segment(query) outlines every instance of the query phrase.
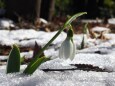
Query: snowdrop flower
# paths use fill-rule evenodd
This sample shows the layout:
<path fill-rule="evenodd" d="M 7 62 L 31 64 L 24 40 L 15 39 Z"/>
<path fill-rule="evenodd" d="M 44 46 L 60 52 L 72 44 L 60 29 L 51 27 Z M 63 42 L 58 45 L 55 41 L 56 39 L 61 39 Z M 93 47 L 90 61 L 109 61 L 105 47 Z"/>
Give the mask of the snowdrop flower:
<path fill-rule="evenodd" d="M 75 45 L 73 41 L 73 31 L 70 29 L 67 34 L 67 38 L 65 40 L 62 44 L 59 50 L 59 58 L 68 59 L 68 58 L 72 60 L 74 59 L 75 55 L 76 49 Z"/>

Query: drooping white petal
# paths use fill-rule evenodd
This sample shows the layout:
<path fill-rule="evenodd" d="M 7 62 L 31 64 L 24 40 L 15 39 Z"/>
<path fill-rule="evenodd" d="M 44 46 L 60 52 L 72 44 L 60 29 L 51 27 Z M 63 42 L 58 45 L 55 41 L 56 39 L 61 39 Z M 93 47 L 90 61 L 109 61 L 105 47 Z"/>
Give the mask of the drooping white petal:
<path fill-rule="evenodd" d="M 76 46 L 73 42 L 73 47 L 72 54 L 70 58 L 72 61 L 74 59 L 76 52 Z"/>
<path fill-rule="evenodd" d="M 59 50 L 59 58 L 63 58 L 64 53 L 63 52 L 64 47 L 63 49 L 63 42 Z"/>
<path fill-rule="evenodd" d="M 59 50 L 59 58 L 64 58 L 65 53 L 64 55 L 64 48 L 66 47 L 64 47 L 66 43 L 66 39 L 61 45 L 60 49 Z"/>
<path fill-rule="evenodd" d="M 72 51 L 73 46 L 71 40 L 67 38 L 64 43 L 65 43 L 64 46 L 64 52 L 63 50 L 64 54 L 64 58 L 66 59 L 70 58 L 70 57 L 72 53 L 71 51 Z"/>

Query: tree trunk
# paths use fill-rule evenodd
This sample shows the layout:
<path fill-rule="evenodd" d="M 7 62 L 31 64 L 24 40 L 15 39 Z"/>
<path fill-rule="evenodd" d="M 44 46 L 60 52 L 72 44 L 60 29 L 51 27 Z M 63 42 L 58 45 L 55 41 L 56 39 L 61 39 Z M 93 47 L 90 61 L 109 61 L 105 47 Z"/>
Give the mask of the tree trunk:
<path fill-rule="evenodd" d="M 54 14 L 55 8 L 55 0 L 51 0 L 50 2 L 49 13 L 48 21 L 51 21 Z"/>
<path fill-rule="evenodd" d="M 35 19 L 39 19 L 40 18 L 40 14 L 41 4 L 41 0 L 36 0 L 36 5 L 35 9 L 36 13 L 35 11 L 36 15 Z"/>

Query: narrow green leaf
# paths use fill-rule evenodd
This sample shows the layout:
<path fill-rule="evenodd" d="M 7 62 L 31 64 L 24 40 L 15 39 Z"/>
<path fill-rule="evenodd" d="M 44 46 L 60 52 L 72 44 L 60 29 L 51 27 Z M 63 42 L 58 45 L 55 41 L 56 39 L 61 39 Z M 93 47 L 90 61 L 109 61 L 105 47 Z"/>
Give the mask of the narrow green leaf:
<path fill-rule="evenodd" d="M 44 56 L 40 58 L 34 62 L 35 63 L 26 68 L 26 71 L 25 69 L 24 74 L 33 74 L 34 72 L 42 63 L 47 61 L 51 59 L 49 58 L 47 58 Z"/>
<path fill-rule="evenodd" d="M 76 18 L 85 14 L 87 14 L 87 12 L 82 12 L 78 13 L 69 18 L 64 25 L 64 28 L 68 26 L 68 25 L 72 23 L 72 20 L 73 22 Z"/>
<path fill-rule="evenodd" d="M 84 49 L 85 42 L 84 41 L 84 34 L 82 40 L 81 45 L 81 49 Z"/>
<path fill-rule="evenodd" d="M 87 25 L 88 27 L 88 23 L 86 23 L 83 28 L 83 34 L 89 34 L 89 31 Z"/>
<path fill-rule="evenodd" d="M 15 45 L 13 45 L 13 47 L 11 51 L 10 52 L 9 57 L 7 63 L 7 68 L 6 73 L 10 73 L 19 72 L 20 70 L 20 53 L 19 48 Z"/>

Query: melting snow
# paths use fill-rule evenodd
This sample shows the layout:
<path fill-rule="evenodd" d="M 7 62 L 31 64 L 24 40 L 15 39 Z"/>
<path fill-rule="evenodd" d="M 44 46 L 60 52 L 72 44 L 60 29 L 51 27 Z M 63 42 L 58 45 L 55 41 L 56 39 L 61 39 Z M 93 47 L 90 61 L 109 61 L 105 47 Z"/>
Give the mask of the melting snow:
<path fill-rule="evenodd" d="M 111 38 L 111 39 L 107 41 L 104 41 L 92 39 L 88 39 L 87 44 L 91 45 L 89 46 L 91 47 L 81 50 L 77 50 L 74 60 L 70 61 L 69 59 L 67 60 L 59 59 L 58 56 L 58 49 L 60 45 L 63 41 L 65 39 L 66 35 L 63 31 L 53 43 L 52 44 L 54 45 L 45 50 L 44 52 L 46 56 L 51 56 L 52 60 L 46 62 L 41 65 L 35 72 L 32 76 L 26 76 L 22 75 L 23 70 L 25 69 L 26 65 L 22 65 L 21 68 L 21 73 L 7 74 L 5 74 L 5 72 L 6 66 L 0 66 L 0 86 L 115 86 L 115 34 L 105 34 Z M 0 30 L 0 44 L 9 46 L 15 43 L 21 46 L 34 46 L 34 42 L 37 41 L 37 43 L 44 46 L 54 35 L 57 31 L 55 32 L 50 32 L 36 31 L 31 29 L 29 30 L 25 30 L 21 29 L 23 30 L 10 31 L 4 30 Z M 80 70 L 68 71 L 61 72 L 57 71 L 44 72 L 40 69 L 45 69 L 49 68 L 54 69 L 62 69 L 74 68 L 74 66 L 69 65 L 72 64 L 89 64 L 100 67 L 100 68 L 104 68 L 112 72 L 106 72 L 84 71 Z M 74 40 L 77 46 L 79 46 L 82 38 L 82 35 L 74 35 Z M 21 56 L 26 55 L 27 57 L 31 57 L 33 52 L 31 51 L 29 52 L 23 52 L 22 51 Z M 0 56 L 1 59 L 6 58 L 8 57 L 6 56 Z M 92 46 L 94 45 L 94 41 L 97 45 L 98 46 Z M 101 53 L 100 54 L 95 52 L 99 51 Z"/>

